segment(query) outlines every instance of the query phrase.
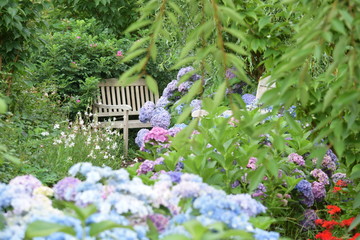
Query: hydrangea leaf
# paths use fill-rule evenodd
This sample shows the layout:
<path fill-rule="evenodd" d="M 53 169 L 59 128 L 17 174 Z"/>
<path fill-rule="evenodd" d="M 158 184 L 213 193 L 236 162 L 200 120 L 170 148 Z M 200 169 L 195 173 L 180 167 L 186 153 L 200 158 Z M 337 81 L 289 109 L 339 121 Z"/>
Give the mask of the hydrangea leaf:
<path fill-rule="evenodd" d="M 68 226 L 63 225 L 59 224 L 42 221 L 36 221 L 29 224 L 25 234 L 26 238 L 33 239 L 31 238 L 38 237 L 47 236 L 53 233 L 57 232 L 61 232 L 69 234 L 73 236 L 77 236 L 75 230 Z"/>
<path fill-rule="evenodd" d="M 125 228 L 133 230 L 134 229 L 130 226 L 121 225 L 111 221 L 107 220 L 103 221 L 91 224 L 89 232 L 90 236 L 94 237 L 101 233 L 101 232 L 114 228 Z"/>

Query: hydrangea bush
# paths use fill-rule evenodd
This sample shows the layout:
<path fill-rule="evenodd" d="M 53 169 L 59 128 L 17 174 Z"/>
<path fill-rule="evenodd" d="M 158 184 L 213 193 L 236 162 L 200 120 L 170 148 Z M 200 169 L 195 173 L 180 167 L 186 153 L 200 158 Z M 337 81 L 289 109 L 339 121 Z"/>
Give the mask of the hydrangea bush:
<path fill-rule="evenodd" d="M 211 231 L 213 224 L 222 224 L 224 229 L 235 229 L 244 231 L 237 234 L 251 233 L 255 239 L 279 239 L 279 234 L 275 232 L 268 232 L 254 226 L 251 222 L 257 215 L 265 212 L 267 208 L 247 194 L 228 195 L 223 191 L 204 183 L 200 177 L 192 174 L 180 173 L 175 176 L 171 174 L 161 174 L 156 182 L 152 185 L 146 185 L 137 177 L 130 178 L 129 173 L 123 169 L 113 170 L 109 167 L 96 167 L 89 163 L 78 163 L 69 170 L 70 177 L 65 178 L 60 181 L 52 188 L 45 187 L 34 176 L 20 176 L 12 180 L 8 185 L 0 183 L 0 209 L 6 220 L 4 228 L 0 230 L 0 239 L 23 239 L 28 236 L 38 240 L 45 239 L 154 239 L 153 234 L 162 238 L 174 234 L 180 234 L 192 238 L 193 231 L 189 231 L 188 224 L 198 224 Z M 55 202 L 59 200 L 65 200 L 64 204 L 66 208 L 55 208 Z"/>

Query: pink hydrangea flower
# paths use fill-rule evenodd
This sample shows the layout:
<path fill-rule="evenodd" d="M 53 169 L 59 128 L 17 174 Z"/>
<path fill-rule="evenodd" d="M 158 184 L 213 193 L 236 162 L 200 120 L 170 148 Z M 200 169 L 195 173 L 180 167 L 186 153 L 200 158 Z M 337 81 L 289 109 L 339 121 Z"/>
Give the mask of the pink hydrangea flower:
<path fill-rule="evenodd" d="M 166 142 L 168 141 L 169 131 L 160 127 L 153 127 L 144 137 L 144 143 L 152 141 L 161 142 Z"/>
<path fill-rule="evenodd" d="M 117 51 L 117 52 L 116 56 L 120 57 L 124 56 L 123 55 L 122 51 Z"/>
<path fill-rule="evenodd" d="M 78 39 L 82 38 L 80 36 L 76 36 L 77 40 Z"/>
<path fill-rule="evenodd" d="M 289 162 L 293 162 L 300 166 L 305 166 L 305 161 L 302 156 L 297 154 L 298 153 L 291 153 L 288 157 Z"/>
<path fill-rule="evenodd" d="M 251 157 L 248 162 L 247 167 L 248 168 L 255 170 L 257 168 L 256 164 L 257 160 L 257 158 L 253 157 Z"/>

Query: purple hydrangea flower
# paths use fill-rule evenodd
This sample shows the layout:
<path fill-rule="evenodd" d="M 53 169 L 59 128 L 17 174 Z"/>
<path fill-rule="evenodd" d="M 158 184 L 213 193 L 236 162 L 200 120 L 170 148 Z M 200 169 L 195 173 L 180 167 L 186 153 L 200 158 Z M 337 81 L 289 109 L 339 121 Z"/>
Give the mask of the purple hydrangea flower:
<path fill-rule="evenodd" d="M 312 193 L 313 191 L 314 198 L 316 201 L 320 201 L 324 199 L 326 195 L 326 192 L 325 185 L 322 183 L 315 181 L 316 182 L 312 182 Z"/>
<path fill-rule="evenodd" d="M 176 183 L 180 183 L 181 179 L 182 173 L 178 171 L 170 171 L 166 173 L 170 176 L 172 182 Z"/>
<path fill-rule="evenodd" d="M 333 182 L 336 183 L 340 180 L 342 180 L 346 179 L 346 174 L 344 173 L 336 173 L 331 176 Z"/>
<path fill-rule="evenodd" d="M 79 179 L 72 177 L 67 177 L 61 180 L 53 187 L 54 193 L 55 198 L 62 200 L 71 201 L 75 201 L 77 190 L 76 192 L 76 188 L 81 181 Z"/>
<path fill-rule="evenodd" d="M 232 186 L 230 187 L 235 188 L 240 185 L 240 181 L 236 180 L 235 182 L 230 185 Z"/>
<path fill-rule="evenodd" d="M 309 173 L 321 183 L 325 185 L 329 184 L 329 180 L 327 174 L 325 173 L 320 169 L 315 169 L 313 170 Z"/>
<path fill-rule="evenodd" d="M 144 137 L 144 143 L 151 141 L 162 142 L 164 142 L 163 143 L 168 141 L 168 138 L 169 134 L 168 130 L 164 129 L 160 127 L 153 127 Z"/>
<path fill-rule="evenodd" d="M 267 190 L 264 184 L 260 183 L 262 184 L 259 184 L 259 185 L 255 191 L 251 196 L 253 197 L 266 196 L 265 192 L 267 191 Z"/>
<path fill-rule="evenodd" d="M 236 77 L 236 74 L 235 76 L 234 71 L 236 71 L 236 69 L 234 68 L 230 68 L 226 70 L 225 76 L 227 79 L 231 79 Z"/>
<path fill-rule="evenodd" d="M 150 121 L 152 126 L 155 127 L 160 127 L 166 129 L 170 126 L 171 117 L 170 113 L 163 108 L 156 108 L 156 110 L 154 111 Z"/>
<path fill-rule="evenodd" d="M 186 82 L 181 83 L 178 88 L 178 90 L 180 93 L 184 93 L 184 92 L 188 91 L 193 84 L 193 82 L 188 81 L 184 81 Z"/>
<path fill-rule="evenodd" d="M 143 129 L 139 130 L 135 139 L 135 142 L 140 148 L 144 146 L 144 139 L 145 135 L 150 131 L 147 129 Z"/>
<path fill-rule="evenodd" d="M 137 170 L 137 175 L 145 174 L 154 170 L 155 162 L 150 160 L 145 160 L 145 161 L 141 163 L 141 164 Z"/>
<path fill-rule="evenodd" d="M 200 110 L 201 108 L 202 101 L 197 99 L 195 99 L 191 101 L 190 105 L 192 108 L 192 112 L 197 111 L 195 110 Z"/>
<path fill-rule="evenodd" d="M 189 67 L 181 68 L 178 73 L 177 76 L 177 81 L 180 81 L 182 77 L 186 74 L 190 72 L 193 72 L 194 70 L 194 68 L 190 66 Z M 191 78 L 192 77 L 188 78 L 191 79 Z"/>
<path fill-rule="evenodd" d="M 155 104 L 153 102 L 149 101 L 147 102 L 145 102 L 143 106 L 142 106 L 140 110 L 139 117 L 140 122 L 144 123 L 149 122 L 152 116 L 152 113 L 155 108 Z"/>
<path fill-rule="evenodd" d="M 257 158 L 253 157 L 251 157 L 248 162 L 247 167 L 248 168 L 255 170 L 257 168 L 256 164 L 257 162 Z"/>
<path fill-rule="evenodd" d="M 157 102 L 156 104 L 156 108 L 160 108 L 158 107 L 164 108 L 169 104 L 171 103 L 168 99 L 167 97 L 161 96 Z"/>
<path fill-rule="evenodd" d="M 338 162 L 338 159 L 335 153 L 330 149 L 329 148 L 326 154 L 326 155 L 330 156 L 331 160 L 336 163 Z"/>
<path fill-rule="evenodd" d="M 244 94 L 242 97 L 243 100 L 246 105 L 249 105 L 253 103 L 256 98 L 254 95 L 250 94 Z"/>
<path fill-rule="evenodd" d="M 312 191 L 312 187 L 311 183 L 305 180 L 302 180 L 296 185 L 296 189 L 301 193 L 302 197 L 303 198 L 299 201 L 309 207 L 311 207 L 314 203 L 314 196 Z"/>
<path fill-rule="evenodd" d="M 294 169 L 292 173 L 295 173 L 295 177 L 296 179 L 301 178 L 306 178 L 306 177 L 305 173 L 301 170 L 297 169 Z"/>
<path fill-rule="evenodd" d="M 161 214 L 153 214 L 148 216 L 148 218 L 152 221 L 159 232 L 160 232 L 164 231 L 169 222 L 169 218 Z"/>
<path fill-rule="evenodd" d="M 175 171 L 178 172 L 182 171 L 184 168 L 184 163 L 181 161 L 177 162 L 177 163 L 175 167 Z"/>
<path fill-rule="evenodd" d="M 178 81 L 176 80 L 174 80 L 170 82 L 163 91 L 163 92 L 162 96 L 166 98 L 170 98 L 175 90 L 177 90 L 178 86 Z"/>
<path fill-rule="evenodd" d="M 305 161 L 302 156 L 297 154 L 298 153 L 291 153 L 288 157 L 288 161 L 290 162 L 294 162 L 296 164 L 300 166 L 305 166 Z"/>
<path fill-rule="evenodd" d="M 304 213 L 304 220 L 301 221 L 301 224 L 304 230 L 305 230 L 315 229 L 315 227 L 316 229 L 315 220 L 319 219 L 319 218 L 316 213 L 315 210 L 311 209 L 306 209 Z"/>
<path fill-rule="evenodd" d="M 175 135 L 183 129 L 179 127 L 173 127 L 169 129 L 168 128 L 169 134 L 171 137 L 177 136 Z"/>
<path fill-rule="evenodd" d="M 25 175 L 21 176 L 18 176 L 14 178 L 9 182 L 9 186 L 21 186 L 21 189 L 26 193 L 30 195 L 32 194 L 33 190 L 43 185 L 42 184 L 36 177 L 35 177 L 31 175 Z"/>
<path fill-rule="evenodd" d="M 328 170 L 335 171 L 336 169 L 336 163 L 333 161 L 332 160 L 330 156 L 329 155 L 325 155 L 322 161 L 322 162 L 321 166 L 326 169 Z"/>

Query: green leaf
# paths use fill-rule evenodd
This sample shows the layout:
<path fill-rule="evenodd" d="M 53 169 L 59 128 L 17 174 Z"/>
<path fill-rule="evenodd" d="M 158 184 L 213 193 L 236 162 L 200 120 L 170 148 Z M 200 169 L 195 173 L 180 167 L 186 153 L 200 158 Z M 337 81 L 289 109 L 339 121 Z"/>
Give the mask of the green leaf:
<path fill-rule="evenodd" d="M 183 12 L 176 3 L 172 1 L 168 1 L 168 2 L 170 6 L 179 16 L 183 16 L 184 15 Z"/>
<path fill-rule="evenodd" d="M 345 27 L 343 23 L 343 22 L 336 18 L 333 18 L 331 21 L 332 28 L 336 31 L 344 35 L 347 35 Z"/>
<path fill-rule="evenodd" d="M 254 225 L 254 227 L 259 228 L 265 230 L 267 230 L 270 226 L 272 223 L 276 222 L 276 219 L 266 216 L 261 216 L 257 217 L 250 218 L 250 220 L 248 221 Z"/>
<path fill-rule="evenodd" d="M 18 9 L 17 8 L 13 8 L 9 7 L 8 9 L 7 7 L 7 12 L 12 16 L 10 17 L 14 18 L 18 11 Z"/>
<path fill-rule="evenodd" d="M 198 80 L 193 83 L 193 84 L 190 88 L 186 96 L 186 101 L 189 102 L 194 99 L 195 96 L 201 93 L 202 89 L 202 80 Z"/>
<path fill-rule="evenodd" d="M 225 95 L 226 87 L 227 89 L 226 81 L 223 81 L 218 88 L 218 89 L 215 94 L 214 97 L 214 101 L 212 102 L 216 105 L 214 107 L 220 106 L 219 105 L 223 99 Z"/>
<path fill-rule="evenodd" d="M 7 3 L 8 5 L 9 0 L 3 0 L 1 1 L 0 2 L 0 8 L 4 7 Z"/>
<path fill-rule="evenodd" d="M 59 224 L 42 221 L 36 221 L 31 223 L 30 223 L 27 228 L 25 234 L 26 238 L 30 238 L 48 236 L 56 232 L 61 232 L 66 233 L 73 236 L 77 236 L 75 230 L 68 226 L 63 225 Z"/>
<path fill-rule="evenodd" d="M 234 10 L 230 8 L 224 6 L 220 6 L 219 8 L 223 15 L 230 17 L 233 21 L 239 24 L 246 26 L 246 24 L 244 20 L 244 17 L 238 13 Z"/>
<path fill-rule="evenodd" d="M 97 212 L 97 210 L 96 206 L 92 204 L 82 208 L 75 205 L 75 204 L 68 202 L 64 202 L 65 206 L 75 211 L 76 215 L 77 218 L 83 222 L 85 222 L 85 220 L 93 214 Z"/>
<path fill-rule="evenodd" d="M 259 30 L 260 32 L 262 28 L 263 29 L 267 24 L 271 23 L 271 18 L 270 16 L 267 16 L 260 18 L 258 25 L 259 25 Z"/>
<path fill-rule="evenodd" d="M 158 87 L 157 83 L 153 77 L 149 75 L 147 75 L 145 79 L 146 81 L 146 83 L 151 92 L 152 92 L 156 95 L 159 95 Z"/>
<path fill-rule="evenodd" d="M 7 106 L 4 100 L 2 99 L 0 99 L 0 114 L 6 113 L 7 111 Z"/>
<path fill-rule="evenodd" d="M 360 224 L 360 213 L 353 221 L 351 225 L 349 227 L 348 231 L 350 231 L 356 227 L 356 226 Z"/>
<path fill-rule="evenodd" d="M 128 53 L 127 54 L 122 60 L 123 63 L 125 63 L 139 56 L 147 51 L 147 49 L 145 48 L 140 48 L 142 49 L 138 49 L 132 52 Z"/>
<path fill-rule="evenodd" d="M 149 20 L 140 20 L 142 21 L 138 21 L 132 24 L 126 29 L 125 33 L 129 33 L 140 29 L 153 23 L 153 21 Z"/>
<path fill-rule="evenodd" d="M 4 229 L 5 228 L 6 220 L 3 214 L 1 212 L 0 215 L 0 231 Z"/>
<path fill-rule="evenodd" d="M 353 208 L 359 208 L 360 206 L 360 194 L 359 192 L 355 198 L 353 205 Z"/>
<path fill-rule="evenodd" d="M 265 175 L 266 170 L 264 166 L 262 166 L 253 171 L 254 172 L 249 173 L 249 180 L 250 182 L 249 187 L 249 191 L 252 191 L 256 189 L 263 179 L 263 178 Z"/>
<path fill-rule="evenodd" d="M 201 240 L 202 238 L 202 237 L 207 230 L 201 223 L 195 220 L 192 220 L 185 223 L 184 224 L 185 229 L 191 234 L 193 240 Z"/>
<path fill-rule="evenodd" d="M 103 221 L 91 224 L 90 227 L 89 233 L 91 237 L 95 237 L 96 236 L 102 232 L 110 229 L 117 228 L 124 228 L 132 230 L 134 229 L 130 226 L 121 225 L 111 221 L 107 220 L 106 220 L 104 221 Z"/>

